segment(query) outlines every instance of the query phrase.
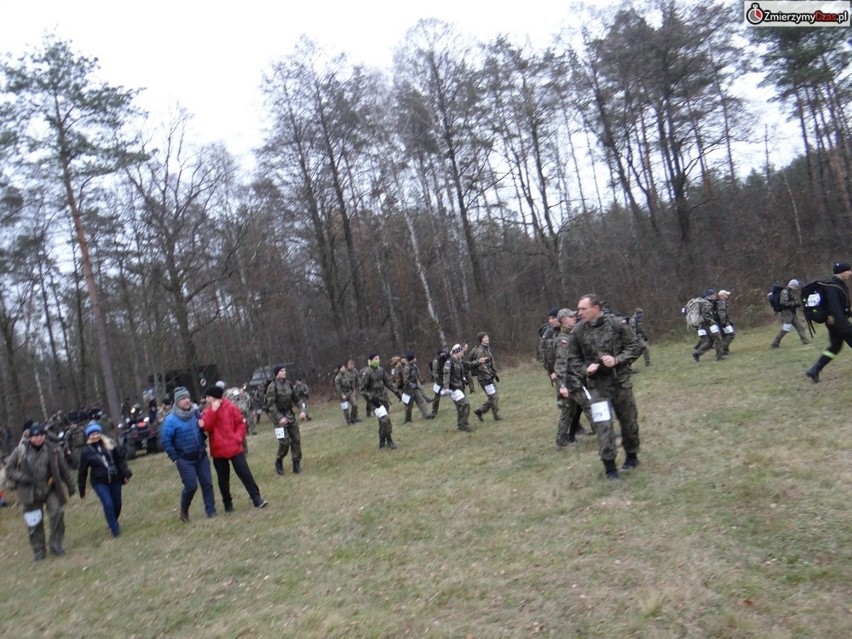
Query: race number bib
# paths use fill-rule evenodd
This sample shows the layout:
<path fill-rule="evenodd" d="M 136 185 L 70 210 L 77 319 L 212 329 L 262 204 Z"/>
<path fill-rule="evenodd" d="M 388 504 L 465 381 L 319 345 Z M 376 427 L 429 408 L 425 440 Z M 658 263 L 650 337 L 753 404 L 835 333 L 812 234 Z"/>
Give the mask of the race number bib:
<path fill-rule="evenodd" d="M 463 391 L 459 389 L 458 389 L 451 391 L 451 397 L 454 402 L 458 402 L 464 399 L 465 395 Z"/>
<path fill-rule="evenodd" d="M 488 396 L 493 396 L 497 391 L 495 385 L 492 383 L 488 384 L 483 388 Z"/>
<path fill-rule="evenodd" d="M 790 323 L 783 323 L 782 326 L 782 330 L 785 332 L 790 332 L 794 326 Z"/>
<path fill-rule="evenodd" d="M 346 410 L 348 410 L 350 406 L 348 401 L 344 401 L 340 403 L 340 408 L 345 411 Z"/>
<path fill-rule="evenodd" d="M 433 392 L 437 394 L 437 393 L 441 393 L 442 388 L 441 387 L 441 386 L 436 383 L 433 386 Z"/>
<path fill-rule="evenodd" d="M 288 433 L 286 428 L 284 427 L 278 426 L 280 427 L 275 427 L 275 435 L 277 439 L 287 439 L 288 437 Z"/>
<path fill-rule="evenodd" d="M 718 334 L 719 333 L 719 329 L 718 325 L 715 325 L 715 324 L 710 327 L 710 332 L 714 334 Z"/>
<path fill-rule="evenodd" d="M 41 508 L 38 509 L 24 512 L 24 519 L 28 527 L 33 527 L 38 525 L 42 521 L 43 517 L 43 512 Z"/>
<path fill-rule="evenodd" d="M 383 405 L 378 407 L 374 408 L 374 413 L 376 417 L 380 419 L 385 417 L 389 414 L 387 410 Z"/>
<path fill-rule="evenodd" d="M 608 401 L 599 401 L 591 404 L 592 421 L 596 423 L 611 421 L 611 414 Z"/>
<path fill-rule="evenodd" d="M 697 334 L 702 337 L 707 335 L 707 333 L 705 329 L 701 328 L 699 330 L 698 328 Z"/>
<path fill-rule="evenodd" d="M 729 324 L 723 329 L 726 334 L 734 334 L 734 326 Z"/>
<path fill-rule="evenodd" d="M 403 404 L 408 405 L 411 401 L 411 397 L 408 393 L 403 393 L 401 397 L 401 400 Z"/>

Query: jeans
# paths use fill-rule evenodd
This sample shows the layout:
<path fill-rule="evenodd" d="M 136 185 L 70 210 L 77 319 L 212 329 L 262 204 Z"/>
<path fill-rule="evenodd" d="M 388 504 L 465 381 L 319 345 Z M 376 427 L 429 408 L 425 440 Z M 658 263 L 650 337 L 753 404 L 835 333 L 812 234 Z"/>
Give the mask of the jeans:
<path fill-rule="evenodd" d="M 102 504 L 105 518 L 112 534 L 117 537 L 120 532 L 120 528 L 118 520 L 122 509 L 122 498 L 121 493 L 122 483 L 119 479 L 108 484 L 100 483 L 92 483 L 92 488 L 99 498 Z"/>
<path fill-rule="evenodd" d="M 209 459 L 205 453 L 196 459 L 177 458 L 176 465 L 184 487 L 181 496 L 181 512 L 187 512 L 199 484 L 200 484 L 206 513 L 208 517 L 214 516 L 216 512 L 215 501 Z"/>

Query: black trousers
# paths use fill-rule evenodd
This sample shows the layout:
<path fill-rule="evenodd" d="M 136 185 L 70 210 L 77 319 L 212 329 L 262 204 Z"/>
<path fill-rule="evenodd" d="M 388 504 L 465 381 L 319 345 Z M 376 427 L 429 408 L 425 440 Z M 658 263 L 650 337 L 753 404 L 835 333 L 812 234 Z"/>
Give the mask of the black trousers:
<path fill-rule="evenodd" d="M 262 502 L 259 490 L 248 464 L 245 453 L 241 453 L 231 458 L 213 458 L 213 464 L 217 475 L 218 485 L 224 506 L 228 509 L 233 505 L 230 489 L 230 468 L 233 464 L 234 471 L 244 486 L 254 506 Z"/>

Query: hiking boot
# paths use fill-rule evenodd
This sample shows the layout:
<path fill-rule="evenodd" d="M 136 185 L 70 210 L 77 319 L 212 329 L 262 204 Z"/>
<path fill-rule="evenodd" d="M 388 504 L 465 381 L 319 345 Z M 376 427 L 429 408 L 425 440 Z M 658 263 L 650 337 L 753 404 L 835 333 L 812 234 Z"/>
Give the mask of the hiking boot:
<path fill-rule="evenodd" d="M 284 475 L 284 471 L 282 461 L 281 459 L 277 459 L 275 463 L 275 471 L 279 476 L 283 476 Z"/>
<path fill-rule="evenodd" d="M 293 473 L 295 474 L 299 474 L 301 472 L 300 463 L 299 461 L 293 461 L 292 464 Z"/>
<path fill-rule="evenodd" d="M 773 342 L 770 346 L 771 349 L 778 349 L 780 346 L 780 344 Z"/>
<path fill-rule="evenodd" d="M 692 357 L 697 364 L 699 361 L 699 357 L 700 357 L 697 353 L 693 353 L 692 356 Z"/>
<path fill-rule="evenodd" d="M 265 500 L 261 500 L 259 503 L 255 504 L 255 507 L 259 509 L 263 509 L 269 505 L 269 502 Z"/>
<path fill-rule="evenodd" d="M 465 424 L 465 425 L 458 426 L 458 430 L 460 431 L 467 432 L 473 432 L 473 430 L 469 425 Z"/>
<path fill-rule="evenodd" d="M 810 369 L 804 373 L 815 384 L 820 382 L 819 375 L 819 371 L 812 369 Z"/>
<path fill-rule="evenodd" d="M 620 479 L 616 466 L 614 458 L 613 460 L 602 460 L 605 467 L 606 478 L 611 481 L 619 481 Z"/>
<path fill-rule="evenodd" d="M 65 552 L 63 548 L 59 547 L 55 548 L 50 548 L 52 554 L 57 557 L 64 556 Z"/>
<path fill-rule="evenodd" d="M 474 413 L 481 423 L 483 420 L 483 415 L 481 410 L 480 409 L 476 409 L 474 412 Z"/>
<path fill-rule="evenodd" d="M 397 446 L 393 441 L 389 435 L 387 438 L 387 445 L 388 449 L 393 450 L 397 449 Z"/>
<path fill-rule="evenodd" d="M 228 513 L 232 513 L 234 512 L 234 508 L 232 504 L 226 504 L 224 507 L 225 512 Z"/>
<path fill-rule="evenodd" d="M 430 420 L 435 418 L 435 414 L 433 413 L 431 413 L 425 416 L 426 421 L 427 420 Z"/>
<path fill-rule="evenodd" d="M 502 419 L 502 417 L 498 416 L 497 413 L 494 413 L 494 421 L 501 421 Z"/>
<path fill-rule="evenodd" d="M 34 561 L 40 561 L 44 560 L 46 555 L 44 551 L 39 551 L 34 554 L 33 562 Z"/>
<path fill-rule="evenodd" d="M 184 523 L 188 523 L 189 522 L 189 518 L 188 511 L 184 510 L 180 510 L 180 521 Z"/>
<path fill-rule="evenodd" d="M 635 469 L 639 464 L 638 456 L 634 453 L 627 453 L 627 457 L 624 463 L 621 467 L 620 471 L 629 471 Z"/>

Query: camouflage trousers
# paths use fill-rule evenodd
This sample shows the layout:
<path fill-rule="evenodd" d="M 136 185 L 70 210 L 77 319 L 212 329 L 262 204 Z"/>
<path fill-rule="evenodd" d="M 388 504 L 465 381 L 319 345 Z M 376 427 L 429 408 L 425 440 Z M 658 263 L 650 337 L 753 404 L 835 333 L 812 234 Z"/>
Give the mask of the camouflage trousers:
<path fill-rule="evenodd" d="M 495 388 L 495 392 L 492 396 L 485 393 L 486 397 L 485 401 L 477 410 L 477 412 L 484 415 L 486 413 L 490 410 L 492 411 L 495 419 L 498 419 L 499 393 L 496 392 L 496 385 Z M 487 385 L 480 382 L 480 385 L 484 390 Z"/>
<path fill-rule="evenodd" d="M 589 403 L 585 396 L 579 396 L 583 391 L 575 391 L 570 394 L 568 398 L 563 397 L 557 393 L 557 406 L 559 411 L 559 415 L 557 427 L 556 445 L 560 447 L 566 446 L 569 442 L 573 442 L 580 425 L 580 415 L 585 414 L 590 424 L 594 427 Z"/>
<path fill-rule="evenodd" d="M 651 365 L 650 354 L 649 348 L 646 341 L 642 337 L 637 337 L 637 341 L 642 351 L 643 360 L 646 367 Z"/>
<path fill-rule="evenodd" d="M 468 422 L 468 418 L 470 411 L 470 406 L 467 397 L 463 397 L 460 401 L 454 402 L 457 414 L 457 428 L 461 429 L 469 427 Z"/>
<path fill-rule="evenodd" d="M 291 461 L 295 463 L 301 461 L 302 455 L 300 440 L 300 432 L 298 424 L 294 421 L 290 421 L 286 427 L 288 435 L 287 439 L 278 439 L 278 445 L 279 443 L 276 459 L 279 463 L 290 451 L 291 455 Z"/>
<path fill-rule="evenodd" d="M 415 404 L 416 404 L 423 418 L 426 418 L 430 413 L 427 408 L 428 406 L 422 392 L 419 388 L 412 391 L 408 391 L 410 398 L 409 402 L 405 406 L 405 422 L 409 422 L 412 421 L 412 410 Z"/>
<path fill-rule="evenodd" d="M 347 425 L 355 423 L 358 419 L 358 413 L 357 398 L 354 391 L 351 391 L 345 394 L 345 399 L 340 403 L 347 402 L 349 406 L 345 409 L 343 409 L 343 414 Z"/>
<path fill-rule="evenodd" d="M 617 454 L 617 441 L 613 426 L 612 413 L 618 419 L 620 426 L 622 445 L 626 453 L 638 453 L 640 449 L 640 444 L 638 420 L 638 412 L 633 393 L 632 387 L 622 387 L 613 385 L 605 388 L 591 389 L 592 403 L 607 401 L 610 407 L 610 420 L 592 421 L 597 437 L 600 458 L 605 461 L 614 460 Z"/>
<path fill-rule="evenodd" d="M 49 491 L 43 503 L 22 506 L 24 512 L 42 509 L 47 511 L 45 515 L 49 518 L 50 532 L 50 550 L 56 553 L 61 553 L 65 532 L 64 509 L 58 492 L 54 489 Z M 45 524 L 44 517 L 36 526 L 28 527 L 28 536 L 34 555 L 42 556 L 46 553 Z"/>
<path fill-rule="evenodd" d="M 705 329 L 707 334 L 700 336 L 700 343 L 698 347 L 694 352 L 694 357 L 699 357 L 704 353 L 715 348 L 717 359 L 721 359 L 724 355 L 724 348 L 719 333 L 712 333 L 709 329 Z"/>

